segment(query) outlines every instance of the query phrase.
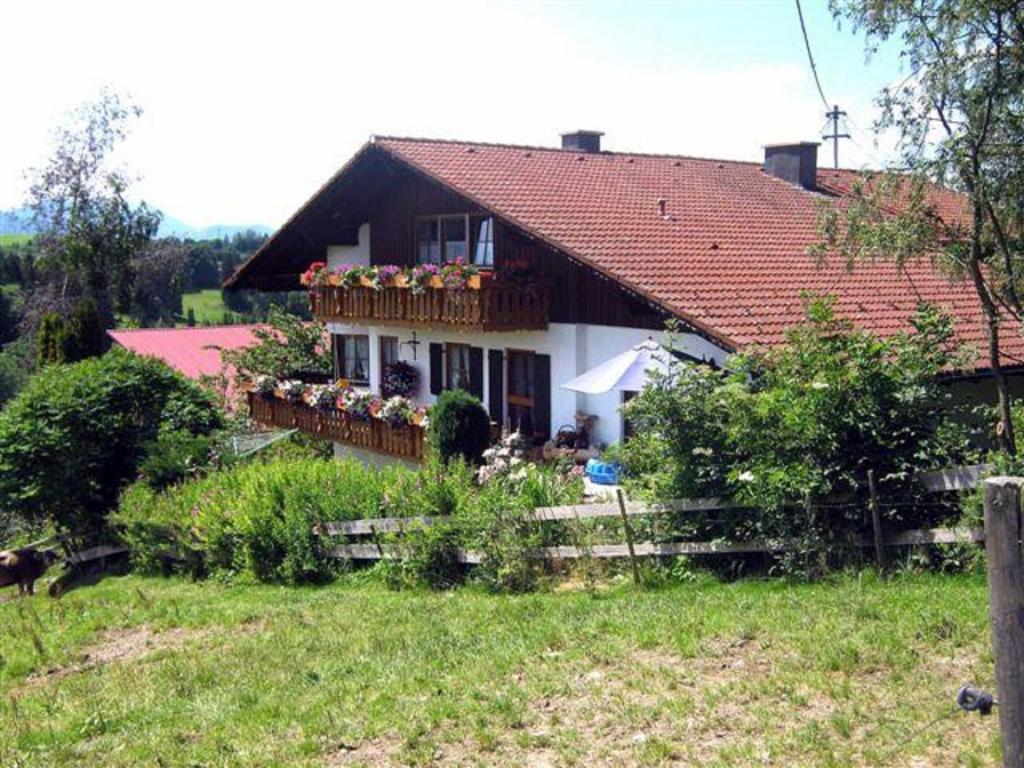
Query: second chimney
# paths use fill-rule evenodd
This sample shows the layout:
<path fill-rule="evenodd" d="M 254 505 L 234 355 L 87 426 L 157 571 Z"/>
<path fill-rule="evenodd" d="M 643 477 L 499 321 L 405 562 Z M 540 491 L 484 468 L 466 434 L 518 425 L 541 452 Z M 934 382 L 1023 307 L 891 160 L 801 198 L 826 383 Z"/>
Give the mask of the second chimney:
<path fill-rule="evenodd" d="M 816 189 L 817 155 L 818 142 L 800 142 L 788 144 L 773 144 L 764 146 L 764 172 L 793 184 L 811 190 Z"/>
<path fill-rule="evenodd" d="M 587 153 L 597 153 L 601 151 L 601 138 L 604 134 L 600 131 L 584 130 L 575 130 L 577 131 L 561 134 L 561 143 L 562 149 L 577 151 Z"/>

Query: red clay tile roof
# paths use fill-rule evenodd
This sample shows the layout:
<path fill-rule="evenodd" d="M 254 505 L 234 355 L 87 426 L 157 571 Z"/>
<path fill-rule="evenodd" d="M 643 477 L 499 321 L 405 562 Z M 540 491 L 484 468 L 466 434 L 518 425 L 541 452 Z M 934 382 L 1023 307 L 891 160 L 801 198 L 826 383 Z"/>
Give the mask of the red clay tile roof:
<path fill-rule="evenodd" d="M 160 359 L 189 378 L 197 379 L 205 375 L 219 375 L 222 370 L 221 351 L 239 349 L 256 343 L 253 331 L 258 325 L 230 325 L 180 328 L 112 330 L 108 332 L 116 343 L 135 353 Z"/>
<path fill-rule="evenodd" d="M 889 263 L 862 266 L 849 273 L 837 260 L 820 268 L 806 250 L 816 239 L 817 202 L 825 197 L 770 176 L 756 163 L 682 157 L 610 153 L 588 154 L 557 149 L 384 137 L 375 139 L 375 145 L 526 230 L 654 300 L 731 346 L 780 343 L 786 329 L 803 319 L 802 291 L 837 294 L 838 311 L 859 325 L 885 335 L 908 327 L 906 322 L 921 298 L 937 303 L 956 318 L 959 340 L 985 350 L 981 308 L 971 284 L 946 280 L 926 261 L 908 266 L 903 274 Z M 818 173 L 819 188 L 842 195 L 857 176 L 856 172 L 821 169 Z M 1024 362 L 1024 337 L 1007 329 L 1003 346 L 1008 363 Z M 938 194 L 939 211 L 952 217 L 963 201 L 944 189 Z M 658 198 L 665 199 L 667 219 L 659 215 Z M 977 367 L 987 367 L 981 354 Z"/>

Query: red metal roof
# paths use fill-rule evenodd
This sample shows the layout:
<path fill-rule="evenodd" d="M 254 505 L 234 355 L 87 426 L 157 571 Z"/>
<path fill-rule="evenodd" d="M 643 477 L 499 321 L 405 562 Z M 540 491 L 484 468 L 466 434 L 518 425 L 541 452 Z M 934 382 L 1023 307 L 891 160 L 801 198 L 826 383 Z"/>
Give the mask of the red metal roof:
<path fill-rule="evenodd" d="M 221 351 L 242 348 L 256 343 L 253 331 L 258 325 L 227 325 L 178 328 L 113 330 L 107 331 L 117 344 L 138 354 L 160 359 L 189 378 L 197 379 L 205 375 L 219 375 L 222 371 Z"/>
<path fill-rule="evenodd" d="M 764 173 L 760 164 L 689 157 L 580 152 L 532 147 L 381 137 L 373 144 L 542 239 L 648 297 L 730 346 L 781 342 L 785 330 L 803 319 L 802 291 L 836 294 L 839 313 L 861 326 L 885 335 L 907 327 L 907 320 L 921 299 L 937 303 L 956 319 L 959 340 L 985 350 L 981 307 L 969 282 L 952 282 L 925 260 L 907 266 L 902 273 L 889 262 L 861 266 L 850 272 L 836 259 L 820 267 L 807 251 L 818 238 L 816 226 L 819 201 L 847 192 L 857 175 L 855 171 L 818 170 L 819 191 L 808 191 Z M 1024 362 L 1024 337 L 1005 330 L 1004 353 L 1010 363 Z M 963 200 L 947 190 L 936 191 L 939 212 L 955 217 Z M 660 214 L 658 199 L 665 199 L 665 218 Z M 979 355 L 978 368 L 985 368 L 984 354 Z"/>

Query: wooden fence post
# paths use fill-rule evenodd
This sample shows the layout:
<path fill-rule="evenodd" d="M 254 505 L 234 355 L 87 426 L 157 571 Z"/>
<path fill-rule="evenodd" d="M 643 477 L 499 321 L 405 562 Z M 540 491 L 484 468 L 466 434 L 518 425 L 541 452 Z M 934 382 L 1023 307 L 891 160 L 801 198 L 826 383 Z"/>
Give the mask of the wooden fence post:
<path fill-rule="evenodd" d="M 1000 726 L 1002 738 L 1004 768 L 1024 768 L 1024 559 L 1022 555 L 1022 532 L 1021 497 L 1024 478 L 996 477 L 985 481 L 984 519 L 992 635 Z"/>
<path fill-rule="evenodd" d="M 877 490 L 873 469 L 868 469 L 867 474 L 869 493 L 869 501 L 872 523 L 876 562 L 879 573 L 885 573 L 886 565 L 883 534 Z"/>
<path fill-rule="evenodd" d="M 632 532 L 626 509 L 624 495 L 621 489 L 617 489 L 616 493 L 620 512 L 623 522 L 625 535 L 633 573 L 634 581 L 637 586 L 641 586 L 641 577 L 635 552 Z"/>

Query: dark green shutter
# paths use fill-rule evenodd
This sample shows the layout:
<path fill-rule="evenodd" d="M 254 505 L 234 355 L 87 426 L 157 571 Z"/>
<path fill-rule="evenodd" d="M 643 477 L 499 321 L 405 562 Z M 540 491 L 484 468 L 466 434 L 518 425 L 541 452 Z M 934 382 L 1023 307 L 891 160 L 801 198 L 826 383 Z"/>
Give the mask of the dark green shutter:
<path fill-rule="evenodd" d="M 551 359 L 549 355 L 536 354 L 534 375 L 535 383 L 534 416 L 534 431 L 546 438 L 550 436 L 551 411 Z"/>
<path fill-rule="evenodd" d="M 429 348 L 429 361 L 430 367 L 429 374 L 431 394 L 436 395 L 440 394 L 443 390 L 444 386 L 443 353 L 443 346 L 439 343 L 430 343 Z"/>
<path fill-rule="evenodd" d="M 470 347 L 469 354 L 469 391 L 473 396 L 482 401 L 483 399 L 483 350 L 478 347 Z"/>
<path fill-rule="evenodd" d="M 502 426 L 504 422 L 504 363 L 502 350 L 488 350 L 488 376 L 489 380 L 488 409 L 491 419 Z"/>

